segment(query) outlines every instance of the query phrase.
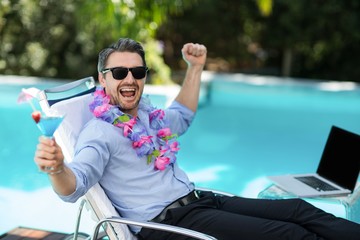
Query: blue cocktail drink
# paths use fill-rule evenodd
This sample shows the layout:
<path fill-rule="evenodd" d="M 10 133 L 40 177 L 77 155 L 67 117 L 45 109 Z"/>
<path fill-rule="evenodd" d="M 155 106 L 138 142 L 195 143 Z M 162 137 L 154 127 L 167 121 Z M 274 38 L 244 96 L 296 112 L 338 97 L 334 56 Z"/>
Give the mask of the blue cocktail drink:
<path fill-rule="evenodd" d="M 37 126 L 42 133 L 44 137 L 52 139 L 55 132 L 63 120 L 65 115 L 60 114 L 54 110 L 49 108 L 49 106 L 43 108 L 40 103 L 38 96 L 40 90 L 35 88 L 31 88 L 25 89 L 23 88 L 18 98 L 18 103 L 22 103 L 27 102 L 29 103 L 33 110 L 31 116 L 35 122 Z M 49 174 L 57 174 L 61 173 L 64 169 L 56 170 L 54 166 L 46 166 L 46 165 L 41 167 L 41 171 L 45 172 Z M 44 112 L 39 111 L 38 109 L 45 109 Z"/>
<path fill-rule="evenodd" d="M 42 116 L 37 124 L 38 127 L 44 136 L 47 137 L 52 138 L 54 133 L 63 120 L 63 116 Z"/>
<path fill-rule="evenodd" d="M 65 116 L 61 115 L 54 111 L 50 110 L 48 110 L 46 114 L 39 111 L 36 111 L 32 112 L 32 117 L 35 122 L 42 133 L 45 137 L 52 138 L 54 134 L 54 133 L 61 123 L 64 117 Z"/>
<path fill-rule="evenodd" d="M 63 120 L 65 115 L 61 115 L 56 112 L 51 110 L 47 110 L 46 114 L 39 111 L 35 111 L 32 113 L 32 117 L 40 131 L 41 131 L 44 137 L 49 138 L 53 138 L 54 133 L 57 129 Z M 62 169 L 57 171 L 55 171 L 54 167 L 50 167 L 48 166 L 43 168 L 43 171 L 48 173 L 49 174 L 57 174 L 62 172 L 63 170 Z"/>

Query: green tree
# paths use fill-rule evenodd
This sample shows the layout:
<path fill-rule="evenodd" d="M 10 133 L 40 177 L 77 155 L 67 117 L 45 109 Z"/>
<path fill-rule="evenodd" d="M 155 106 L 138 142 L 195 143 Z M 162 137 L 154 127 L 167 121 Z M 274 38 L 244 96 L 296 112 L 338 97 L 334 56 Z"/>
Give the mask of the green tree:
<path fill-rule="evenodd" d="M 199 7 L 186 9 L 182 15 L 170 16 L 158 32 L 158 38 L 163 40 L 166 44 L 165 52 L 166 62 L 172 66 L 178 66 L 173 57 L 173 49 L 177 49 L 182 43 L 190 40 L 205 43 L 208 48 L 209 59 L 206 67 L 211 70 L 266 74 L 304 78 L 360 81 L 360 73 L 357 69 L 358 62 L 360 62 L 359 30 L 360 24 L 360 2 L 356 0 L 331 0 L 327 1 L 317 0 L 307 0 L 295 1 L 279 0 L 275 1 L 261 0 L 252 1 L 246 0 L 201 0 L 198 5 Z"/>
<path fill-rule="evenodd" d="M 174 68 L 180 65 L 176 61 L 179 57 L 173 58 L 174 53 L 173 49 L 179 49 L 183 43 L 189 41 L 200 42 L 206 45 L 208 50 L 208 56 L 207 67 L 209 70 L 222 71 L 238 71 L 255 67 L 257 63 L 253 52 L 248 50 L 256 41 L 263 26 L 256 21 L 263 15 L 256 1 L 249 1 L 227 0 L 220 1 L 214 0 L 201 0 L 197 7 L 186 9 L 183 14 L 169 17 L 165 24 L 162 25 L 157 34 L 157 38 L 165 41 L 166 50 L 165 55 L 167 63 Z"/>
<path fill-rule="evenodd" d="M 169 13 L 176 14 L 192 4 L 186 1 L 159 0 L 155 1 L 137 0 L 119 1 L 103 0 L 79 0 L 75 1 L 69 0 L 58 1 L 54 0 L 0 1 L 0 36 L 1 40 L 0 51 L 0 74 L 28 75 L 37 76 L 75 79 L 90 75 L 96 76 L 97 53 L 105 46 L 115 41 L 120 37 L 129 37 L 137 40 L 150 47 L 147 50 L 149 68 L 153 69 L 150 80 L 155 83 L 169 83 L 170 77 L 170 71 L 160 56 L 162 52 L 154 38 L 155 33 L 158 27 L 166 18 Z"/>
<path fill-rule="evenodd" d="M 358 29 L 360 29 L 360 17 L 358 13 L 360 9 L 360 2 L 356 0 L 340 1 L 342 0 L 314 1 L 307 0 L 301 1 L 293 1 L 279 0 L 274 3 L 273 13 L 262 21 L 266 26 L 259 41 L 262 43 L 263 47 L 278 54 L 275 58 L 269 58 L 268 64 L 272 64 L 280 58 L 284 59 L 283 64 L 283 70 L 287 65 L 291 68 L 284 71 L 286 75 L 309 78 L 359 81 L 360 77 L 360 72 L 355 70 L 360 60 L 360 45 L 359 47 L 360 35 Z M 291 61 L 292 64 L 286 64 L 286 61 Z"/>
<path fill-rule="evenodd" d="M 69 0 L 61 1 L 36 1 L 32 0 L 24 1 L 0 1 L 0 36 L 1 40 L 0 51 L 1 60 L 0 67 L 1 74 L 27 75 L 55 77 L 69 77 L 72 72 L 68 70 L 68 66 L 73 64 L 77 54 L 82 53 L 79 49 L 80 45 L 71 39 L 77 34 L 73 23 L 74 19 L 75 6 Z"/>

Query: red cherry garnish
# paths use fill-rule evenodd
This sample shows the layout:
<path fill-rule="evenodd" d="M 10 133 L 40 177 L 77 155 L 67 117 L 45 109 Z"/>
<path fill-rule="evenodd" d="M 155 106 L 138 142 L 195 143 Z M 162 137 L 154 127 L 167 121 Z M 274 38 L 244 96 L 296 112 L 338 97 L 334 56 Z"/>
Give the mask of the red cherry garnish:
<path fill-rule="evenodd" d="M 33 120 L 37 123 L 40 121 L 41 117 L 41 113 L 38 111 L 34 111 L 33 113 L 32 111 L 32 116 Z"/>

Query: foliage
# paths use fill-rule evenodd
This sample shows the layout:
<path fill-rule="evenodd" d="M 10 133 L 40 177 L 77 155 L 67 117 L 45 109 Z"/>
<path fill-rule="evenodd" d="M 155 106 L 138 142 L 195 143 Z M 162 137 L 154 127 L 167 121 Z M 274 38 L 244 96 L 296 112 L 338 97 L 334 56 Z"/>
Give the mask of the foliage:
<path fill-rule="evenodd" d="M 255 15 L 260 15 L 259 9 L 255 1 L 236 1 L 226 0 L 222 1 L 212 0 L 203 0 L 199 2 L 199 7 L 184 10 L 184 14 L 169 17 L 166 23 L 162 25 L 157 34 L 157 38 L 165 41 L 165 51 L 164 55 L 167 63 L 174 69 L 180 64 L 172 59 L 179 60 L 180 52 L 177 56 L 172 50 L 181 48 L 182 44 L 186 42 L 199 42 L 205 44 L 208 50 L 208 60 L 207 66 L 209 70 L 224 71 L 237 71 L 238 69 L 247 68 L 252 64 L 254 56 L 248 51 L 248 47 L 254 40 L 251 38 L 256 38 L 261 27 L 254 19 Z"/>
<path fill-rule="evenodd" d="M 186 9 L 182 15 L 170 16 L 166 23 L 159 29 L 157 37 L 165 42 L 165 60 L 172 67 L 178 66 L 178 62 L 174 62 L 172 49 L 178 49 L 183 42 L 190 41 L 201 42 L 207 45 L 209 59 L 207 65 L 208 70 L 229 71 L 275 75 L 283 75 L 303 78 L 360 81 L 360 73 L 356 67 L 360 59 L 359 31 L 360 27 L 360 2 L 356 0 L 327 0 L 309 0 L 295 1 L 279 0 L 275 1 L 267 0 L 250 1 L 246 0 L 201 0 L 198 5 L 202 7 Z"/>
<path fill-rule="evenodd" d="M 5 0 L 0 2 L 0 37 L 2 42 L 0 48 L 0 74 L 26 75 L 75 79 L 90 75 L 96 76 L 97 54 L 104 47 L 122 37 L 129 37 L 151 46 L 155 44 L 154 35 L 159 25 L 165 20 L 168 13 L 177 14 L 192 4 L 187 1 L 158 0 L 154 1 L 136 0 L 113 1 L 109 0 L 79 0 L 75 1 L 69 0 L 58 1 L 54 0 L 17 0 L 9 1 Z M 148 64 L 155 67 L 151 78 L 158 83 L 169 83 L 170 71 L 160 58 L 161 51 L 147 51 Z"/>
<path fill-rule="evenodd" d="M 264 48 L 277 53 L 277 56 L 268 59 L 267 64 L 274 64 L 284 51 L 284 49 L 290 49 L 293 53 L 292 76 L 301 77 L 323 79 L 347 80 L 360 81 L 360 72 L 356 71 L 357 65 L 360 60 L 360 45 L 359 47 L 360 35 L 358 29 L 360 29 L 360 16 L 358 13 L 360 9 L 360 2 L 356 0 L 350 0 L 344 1 L 338 0 L 318 1 L 295 1 L 277 0 L 273 8 L 273 14 L 267 18 L 262 19 L 262 24 L 266 24 L 260 40 Z"/>
<path fill-rule="evenodd" d="M 128 37 L 138 40 L 146 46 L 147 61 L 151 70 L 150 81 L 157 84 L 170 82 L 170 69 L 180 70 L 184 69 L 180 50 L 185 42 L 199 42 L 205 44 L 208 50 L 207 70 L 211 70 L 279 75 L 307 78 L 360 81 L 360 73 L 357 69 L 357 65 L 360 60 L 360 34 L 358 30 L 360 26 L 360 2 L 356 0 L 305 0 L 299 1 L 275 0 L 198 0 L 194 1 L 180 0 L 62 0 L 1 0 L 0 5 L 0 74 L 26 75 L 75 79 L 90 75 L 96 76 L 97 54 L 104 47 L 122 37 Z"/>
<path fill-rule="evenodd" d="M 273 1 L 271 0 L 256 0 L 260 11 L 263 16 L 269 16 L 272 12 L 272 7 Z"/>
<path fill-rule="evenodd" d="M 2 42 L 0 48 L 0 54 L 1 58 L 0 71 L 4 74 L 27 75 L 37 75 L 41 73 L 44 76 L 52 76 L 67 77 L 66 71 L 71 64 L 78 59 L 76 55 L 79 55 L 79 44 L 71 40 L 76 33 L 76 29 L 73 25 L 75 7 L 70 0 L 58 1 L 43 1 L 29 0 L 27 1 L 16 0 L 12 1 L 1 1 L 0 12 L 1 20 L 0 27 L 0 37 Z M 74 56 L 75 52 L 71 50 L 78 50 Z"/>

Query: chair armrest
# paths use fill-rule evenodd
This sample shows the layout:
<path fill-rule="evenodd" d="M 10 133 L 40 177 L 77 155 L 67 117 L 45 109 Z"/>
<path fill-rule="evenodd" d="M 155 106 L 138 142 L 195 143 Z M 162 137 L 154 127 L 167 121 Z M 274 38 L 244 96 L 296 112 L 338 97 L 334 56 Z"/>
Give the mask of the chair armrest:
<path fill-rule="evenodd" d="M 92 238 L 94 240 L 96 240 L 101 226 L 104 223 L 110 222 L 115 223 L 120 223 L 128 225 L 133 225 L 151 229 L 170 232 L 183 235 L 197 239 L 204 240 L 215 240 L 217 239 L 213 237 L 206 234 L 202 233 L 192 230 L 176 226 L 158 223 L 153 222 L 137 221 L 126 218 L 118 217 L 113 217 L 109 218 L 106 218 L 99 221 L 96 226 L 93 233 Z"/>

